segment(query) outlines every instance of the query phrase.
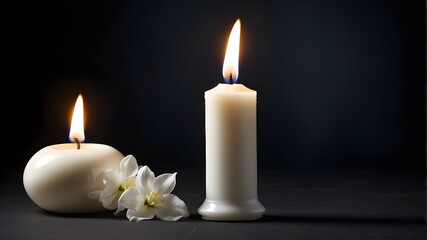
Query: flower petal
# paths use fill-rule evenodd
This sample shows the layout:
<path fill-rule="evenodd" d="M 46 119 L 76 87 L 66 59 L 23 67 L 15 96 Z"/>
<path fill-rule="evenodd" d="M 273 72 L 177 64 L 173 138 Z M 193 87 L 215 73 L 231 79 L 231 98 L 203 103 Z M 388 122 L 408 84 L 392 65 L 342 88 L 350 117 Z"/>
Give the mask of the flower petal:
<path fill-rule="evenodd" d="M 118 203 L 118 207 L 114 214 L 116 216 L 118 216 L 122 211 L 126 209 L 119 201 Z"/>
<path fill-rule="evenodd" d="M 140 208 L 139 211 L 135 211 L 129 208 L 126 214 L 126 215 L 129 220 L 134 222 L 138 222 L 143 220 L 150 219 L 154 218 L 155 214 L 154 208 L 144 206 Z"/>
<path fill-rule="evenodd" d="M 120 176 L 117 171 L 114 171 L 109 169 L 109 170 L 104 171 L 103 177 L 104 183 L 105 186 L 108 187 L 113 186 L 117 186 L 121 184 L 121 181 Z"/>
<path fill-rule="evenodd" d="M 146 195 L 150 194 L 152 190 L 152 184 L 155 178 L 155 176 L 148 166 L 144 166 L 138 170 L 137 179 L 136 184 L 138 189 L 141 194 Z"/>
<path fill-rule="evenodd" d="M 138 170 L 138 166 L 136 158 L 132 155 L 127 155 L 126 157 L 121 160 L 120 165 L 121 175 L 123 179 L 127 178 L 129 176 L 134 176 L 136 175 Z"/>
<path fill-rule="evenodd" d="M 111 210 L 116 209 L 118 206 L 118 200 L 120 196 L 120 192 L 117 187 L 107 187 L 101 192 L 99 200 L 106 209 Z"/>
<path fill-rule="evenodd" d="M 169 194 L 171 193 L 174 188 L 176 184 L 176 175 L 177 173 L 176 172 L 172 174 L 168 173 L 163 174 L 156 177 L 153 182 L 152 191 L 155 191 L 162 195 Z"/>
<path fill-rule="evenodd" d="M 140 197 L 140 195 L 137 189 L 133 187 L 134 188 L 130 188 L 123 192 L 123 193 L 118 200 L 118 205 L 119 205 L 124 208 L 132 209 L 136 209 L 137 205 L 139 204 L 138 200 Z"/>
<path fill-rule="evenodd" d="M 189 213 L 186 204 L 179 198 L 176 195 L 172 194 L 168 194 L 163 196 L 164 200 L 164 202 L 156 206 L 156 216 L 161 219 L 167 221 L 176 221 L 183 217 L 188 217 Z"/>

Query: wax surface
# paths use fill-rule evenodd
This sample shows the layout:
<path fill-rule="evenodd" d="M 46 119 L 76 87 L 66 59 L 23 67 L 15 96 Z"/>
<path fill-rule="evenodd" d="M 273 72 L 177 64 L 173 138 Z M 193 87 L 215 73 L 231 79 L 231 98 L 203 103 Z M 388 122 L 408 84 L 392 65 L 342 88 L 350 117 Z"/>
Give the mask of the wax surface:
<path fill-rule="evenodd" d="M 206 168 L 206 200 L 199 209 L 199 213 L 206 219 L 219 220 L 246 220 L 260 218 L 265 210 L 258 200 L 257 193 L 257 145 L 256 122 L 256 91 L 250 89 L 241 84 L 219 84 L 214 88 L 205 92 Z"/>
<path fill-rule="evenodd" d="M 26 165 L 23 176 L 23 181 L 26 192 L 33 202 L 43 209 L 54 212 L 63 213 L 87 213 L 104 211 L 100 201 L 88 198 L 88 194 L 94 191 L 103 189 L 103 181 L 102 176 L 104 171 L 108 169 L 118 169 L 121 161 L 125 156 L 114 148 L 107 145 L 90 143 L 81 144 L 81 148 L 77 149 L 76 144 L 68 143 L 48 146 L 36 152 Z"/>

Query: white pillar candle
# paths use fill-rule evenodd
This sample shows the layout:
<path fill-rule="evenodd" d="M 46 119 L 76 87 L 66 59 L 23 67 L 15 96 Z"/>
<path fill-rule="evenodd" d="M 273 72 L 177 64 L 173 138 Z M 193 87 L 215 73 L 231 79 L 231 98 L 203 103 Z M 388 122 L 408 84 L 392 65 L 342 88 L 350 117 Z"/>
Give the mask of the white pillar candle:
<path fill-rule="evenodd" d="M 120 162 L 125 156 L 114 148 L 108 145 L 91 143 L 80 143 L 84 141 L 83 120 L 83 101 L 80 94 L 75 107 L 70 132 L 70 139 L 77 143 L 70 143 L 58 144 L 45 147 L 34 154 L 25 167 L 23 175 L 23 181 L 24 187 L 28 195 L 33 202 L 43 209 L 54 212 L 61 213 L 88 213 L 106 211 L 98 200 L 89 198 L 88 195 L 94 191 L 103 190 L 103 171 L 110 169 L 114 170 L 119 169 Z"/>
<path fill-rule="evenodd" d="M 223 77 L 230 82 L 226 84 L 221 83 L 212 89 L 205 92 L 206 165 L 206 198 L 203 204 L 199 207 L 198 212 L 204 219 L 229 221 L 240 220 L 250 220 L 260 218 L 265 211 L 264 206 L 259 202 L 257 194 L 257 149 L 256 116 L 256 98 L 257 92 L 248 88 L 241 84 L 236 84 L 238 76 L 238 54 L 240 34 L 240 20 L 237 20 L 230 34 L 223 69 Z"/>

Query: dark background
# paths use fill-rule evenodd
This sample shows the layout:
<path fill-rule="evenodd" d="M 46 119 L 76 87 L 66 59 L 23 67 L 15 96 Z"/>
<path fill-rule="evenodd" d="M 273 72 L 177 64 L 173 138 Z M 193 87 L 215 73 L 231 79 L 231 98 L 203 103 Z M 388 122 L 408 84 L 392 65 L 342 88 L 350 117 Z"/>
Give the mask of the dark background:
<path fill-rule="evenodd" d="M 127 1 L 92 1 L 20 2 L 6 3 L 2 9 L 9 15 L 4 21 L 3 38 L 7 64 L 2 79 L 2 117 L 3 147 L 6 153 L 2 162 L 12 169 L 23 169 L 31 156 L 44 146 L 67 142 L 71 112 L 78 94 L 83 93 L 86 115 L 86 142 L 104 143 L 115 147 L 125 155 L 133 154 L 140 164 L 149 165 L 155 172 L 180 169 L 203 169 L 205 161 L 204 108 L 204 92 L 222 82 L 222 64 L 228 35 L 236 19 L 240 18 L 242 22 L 240 68 L 239 82 L 258 92 L 258 164 L 260 169 L 420 169 L 425 168 L 425 1 L 386 0 L 322 1 L 310 0 L 193 2 L 189 1 Z"/>

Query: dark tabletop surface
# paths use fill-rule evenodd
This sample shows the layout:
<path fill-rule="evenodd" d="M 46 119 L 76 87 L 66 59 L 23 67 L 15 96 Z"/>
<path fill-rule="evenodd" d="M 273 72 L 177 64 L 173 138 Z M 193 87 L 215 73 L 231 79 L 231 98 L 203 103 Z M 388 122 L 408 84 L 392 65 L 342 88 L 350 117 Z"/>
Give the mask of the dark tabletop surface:
<path fill-rule="evenodd" d="M 136 223 L 130 221 L 124 216 L 114 216 L 112 212 L 83 215 L 63 215 L 50 213 L 39 208 L 28 198 L 22 184 L 22 172 L 17 170 L 4 173 L 0 180 L 2 186 L 0 212 L 0 239 L 163 239 L 334 239 L 403 239 L 408 240 L 425 239 L 426 230 L 425 219 L 426 194 L 425 189 L 425 170 L 413 171 L 295 171 L 259 170 L 258 192 L 260 200 L 266 208 L 266 214 L 259 220 L 243 222 L 218 222 L 202 220 L 196 211 L 204 199 L 204 171 L 196 170 L 184 170 L 178 171 L 176 187 L 173 192 L 187 203 L 191 216 L 176 222 L 167 222 L 155 219 Z"/>

